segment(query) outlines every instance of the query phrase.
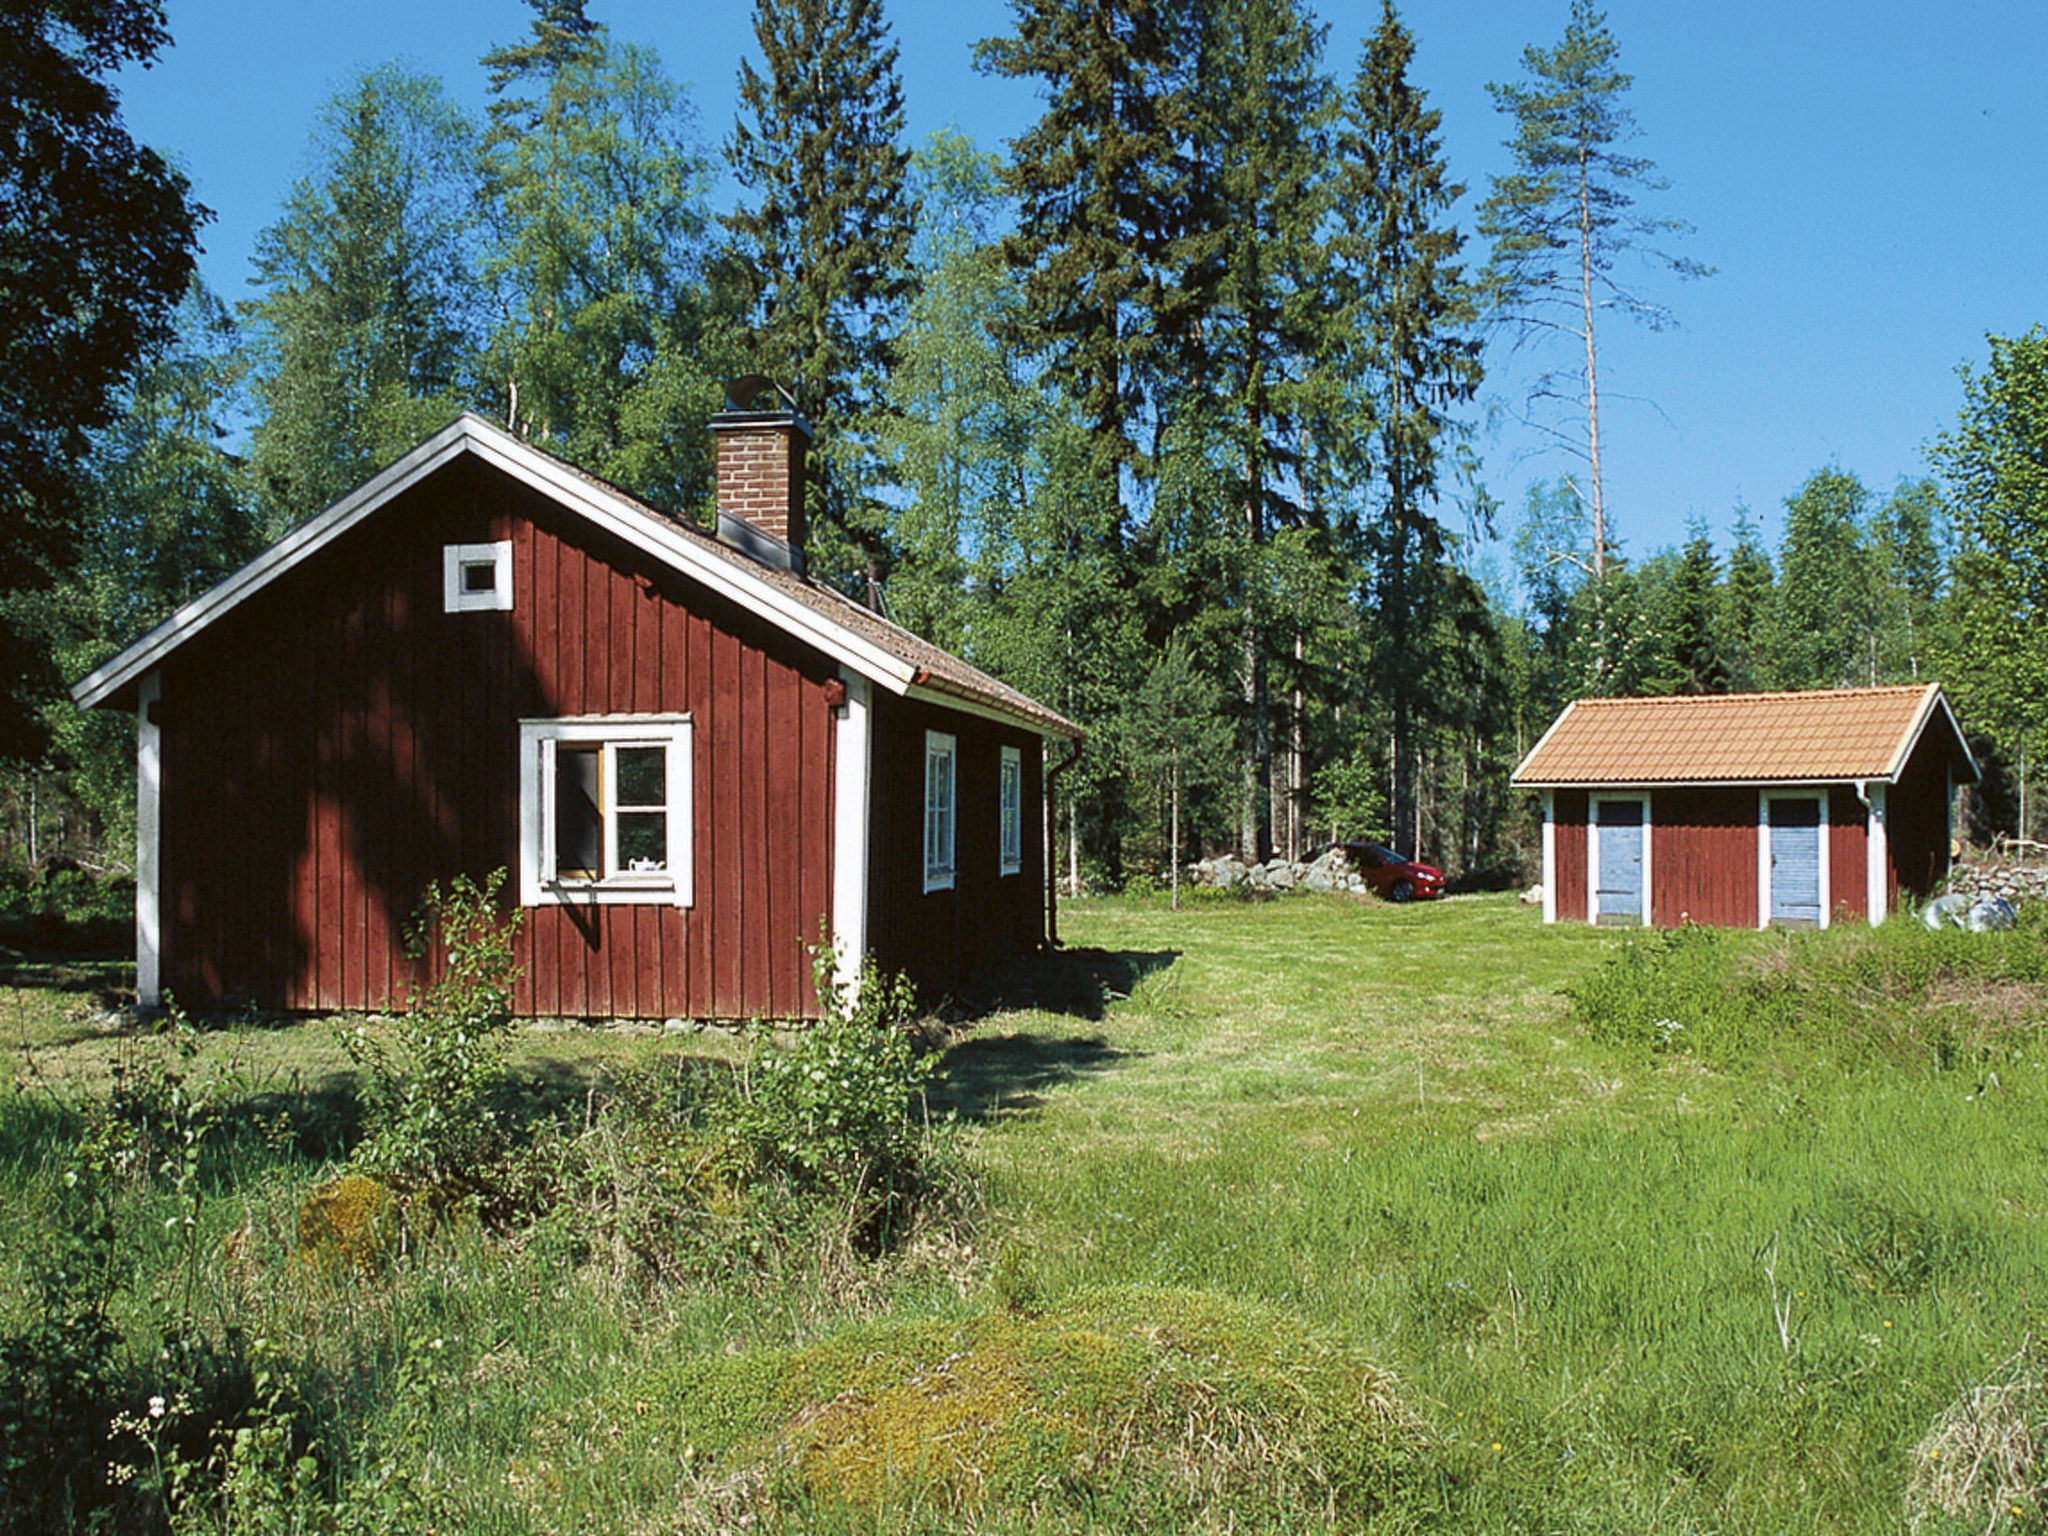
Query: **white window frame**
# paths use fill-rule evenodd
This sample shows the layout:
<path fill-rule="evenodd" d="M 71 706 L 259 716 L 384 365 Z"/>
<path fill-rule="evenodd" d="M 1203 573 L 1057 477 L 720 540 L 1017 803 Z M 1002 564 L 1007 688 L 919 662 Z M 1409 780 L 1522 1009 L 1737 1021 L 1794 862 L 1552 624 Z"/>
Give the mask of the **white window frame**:
<path fill-rule="evenodd" d="M 1018 874 L 1022 868 L 1022 844 L 1023 767 L 1021 748 L 1003 745 L 1000 749 L 998 787 L 1000 872 L 1003 877 Z"/>
<path fill-rule="evenodd" d="M 923 808 L 924 892 L 953 889 L 956 877 L 955 860 L 957 841 L 958 771 L 957 738 L 949 733 L 927 730 L 925 737 L 925 763 Z M 938 764 L 944 764 L 942 783 Z"/>
<path fill-rule="evenodd" d="M 488 543 L 454 544 L 444 546 L 444 612 L 508 611 L 513 607 L 512 542 L 507 540 Z M 475 591 L 468 589 L 464 577 L 467 569 L 489 565 L 494 573 L 492 585 L 488 590 Z"/>
<path fill-rule="evenodd" d="M 1758 929 L 1770 928 L 1773 896 L 1770 807 L 1775 800 L 1819 800 L 1817 863 L 1818 928 L 1825 929 L 1830 926 L 1832 901 L 1831 872 L 1832 836 L 1830 826 L 1831 791 L 1828 785 L 1760 789 L 1758 807 Z"/>
<path fill-rule="evenodd" d="M 520 900 L 526 906 L 573 904 L 659 904 L 686 907 L 693 903 L 693 729 L 690 715 L 673 716 L 614 716 L 521 720 L 520 725 Z M 666 748 L 667 868 L 659 871 L 608 873 L 594 879 L 560 878 L 554 866 L 556 840 L 555 815 L 558 750 L 562 747 L 599 748 L 604 856 L 607 871 L 616 868 L 617 810 L 613 788 L 618 750 L 633 747 Z"/>

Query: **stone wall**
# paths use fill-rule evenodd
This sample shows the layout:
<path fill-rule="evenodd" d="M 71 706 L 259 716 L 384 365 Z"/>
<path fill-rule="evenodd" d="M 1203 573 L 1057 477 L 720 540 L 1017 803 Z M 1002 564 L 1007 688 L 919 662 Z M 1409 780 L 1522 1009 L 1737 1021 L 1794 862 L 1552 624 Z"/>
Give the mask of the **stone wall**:
<path fill-rule="evenodd" d="M 1987 859 L 1957 861 L 1945 887 L 1946 891 L 1968 897 L 1972 902 L 1987 897 L 1999 897 L 2016 906 L 2028 901 L 2048 899 L 2048 863 Z"/>
<path fill-rule="evenodd" d="M 1263 864 L 1248 865 L 1234 854 L 1225 854 L 1196 862 L 1187 869 L 1189 883 L 1227 888 L 1247 886 L 1255 890 L 1281 891 L 1299 889 L 1327 892 L 1332 891 L 1364 892 L 1368 887 L 1360 874 L 1343 867 L 1346 861 L 1340 849 L 1332 848 L 1308 864 L 1275 859 Z"/>

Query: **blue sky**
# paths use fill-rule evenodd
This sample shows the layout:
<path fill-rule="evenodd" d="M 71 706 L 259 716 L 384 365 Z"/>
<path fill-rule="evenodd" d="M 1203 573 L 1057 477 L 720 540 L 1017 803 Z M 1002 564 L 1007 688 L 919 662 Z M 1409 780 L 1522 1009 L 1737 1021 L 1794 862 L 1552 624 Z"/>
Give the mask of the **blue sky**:
<path fill-rule="evenodd" d="M 1817 468 L 1856 472 L 1877 494 L 1928 471 L 1922 449 L 1959 408 L 1958 363 L 1985 358 L 1985 333 L 2016 334 L 2048 320 L 2048 7 L 2038 0 L 1830 3 L 1730 0 L 1711 6 L 1616 2 L 1607 9 L 1647 155 L 1673 185 L 1651 205 L 1696 227 L 1681 249 L 1717 271 L 1696 284 L 1644 277 L 1645 292 L 1670 304 L 1681 328 L 1652 335 L 1614 322 L 1603 336 L 1603 432 L 1610 515 L 1632 556 L 1682 540 L 1689 519 L 1704 519 L 1720 545 L 1740 503 L 1776 538 L 1784 500 Z M 263 0 L 166 0 L 174 46 L 152 70 L 122 77 L 125 114 L 138 137 L 178 159 L 217 218 L 205 233 L 207 280 L 230 301 L 246 296 L 251 248 L 299 174 L 315 108 L 360 69 L 394 58 L 440 76 L 457 99 L 479 108 L 486 99 L 478 55 L 524 35 L 531 13 L 519 0 L 345 0 L 316 6 Z M 1407 0 L 1400 13 L 1418 40 L 1414 77 L 1444 116 L 1443 138 L 1454 175 L 1473 189 L 1461 216 L 1509 162 L 1486 82 L 1518 79 L 1523 46 L 1558 41 L 1569 0 Z M 897 0 L 888 11 L 900 48 L 911 135 L 955 125 L 994 151 L 1037 115 L 1031 86 L 975 74 L 972 44 L 1009 28 L 1005 0 Z M 588 12 L 621 39 L 652 45 L 694 96 L 708 149 L 731 132 L 739 59 L 753 48 L 749 0 L 702 6 L 666 0 L 589 0 Z M 1478 438 L 1487 484 L 1513 519 L 1529 484 L 1571 468 L 1507 418 L 1534 363 L 1499 346 L 1489 355 L 1488 395 L 1500 408 Z M 1347 79 L 1379 14 L 1378 0 L 1322 4 L 1331 70 Z"/>

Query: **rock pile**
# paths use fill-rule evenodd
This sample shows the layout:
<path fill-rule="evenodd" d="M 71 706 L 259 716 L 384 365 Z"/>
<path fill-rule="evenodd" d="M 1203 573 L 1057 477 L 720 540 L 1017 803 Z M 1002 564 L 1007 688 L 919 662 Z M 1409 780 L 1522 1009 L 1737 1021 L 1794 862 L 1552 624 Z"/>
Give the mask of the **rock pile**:
<path fill-rule="evenodd" d="M 1307 864 L 1278 859 L 1250 866 L 1235 854 L 1225 854 L 1191 864 L 1187 872 L 1190 883 L 1227 889 L 1246 885 L 1255 890 L 1285 891 L 1299 888 L 1314 891 L 1362 892 L 1369 889 L 1361 876 L 1347 867 L 1348 862 L 1341 849 L 1332 847 Z"/>

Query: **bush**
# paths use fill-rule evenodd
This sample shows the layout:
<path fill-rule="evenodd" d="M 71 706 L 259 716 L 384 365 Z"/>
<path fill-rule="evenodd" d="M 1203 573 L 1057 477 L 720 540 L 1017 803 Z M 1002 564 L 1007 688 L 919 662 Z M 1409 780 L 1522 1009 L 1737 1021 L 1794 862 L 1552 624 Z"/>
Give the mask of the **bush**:
<path fill-rule="evenodd" d="M 417 961 L 439 960 L 438 973 L 429 985 L 414 985 L 407 1010 L 389 1024 L 396 1050 L 364 1025 L 342 1035 L 341 1044 L 367 1075 L 363 1091 L 367 1134 L 356 1150 L 356 1163 L 404 1192 L 427 1191 L 442 1199 L 469 1193 L 468 1176 L 502 1152 L 492 1093 L 502 1083 L 504 1039 L 512 1027 L 511 992 L 516 970 L 512 949 L 519 914 L 503 915 L 496 902 L 506 874 L 499 869 L 480 887 L 467 876 L 457 876 L 445 892 L 434 882 L 407 930 L 407 953 Z"/>

